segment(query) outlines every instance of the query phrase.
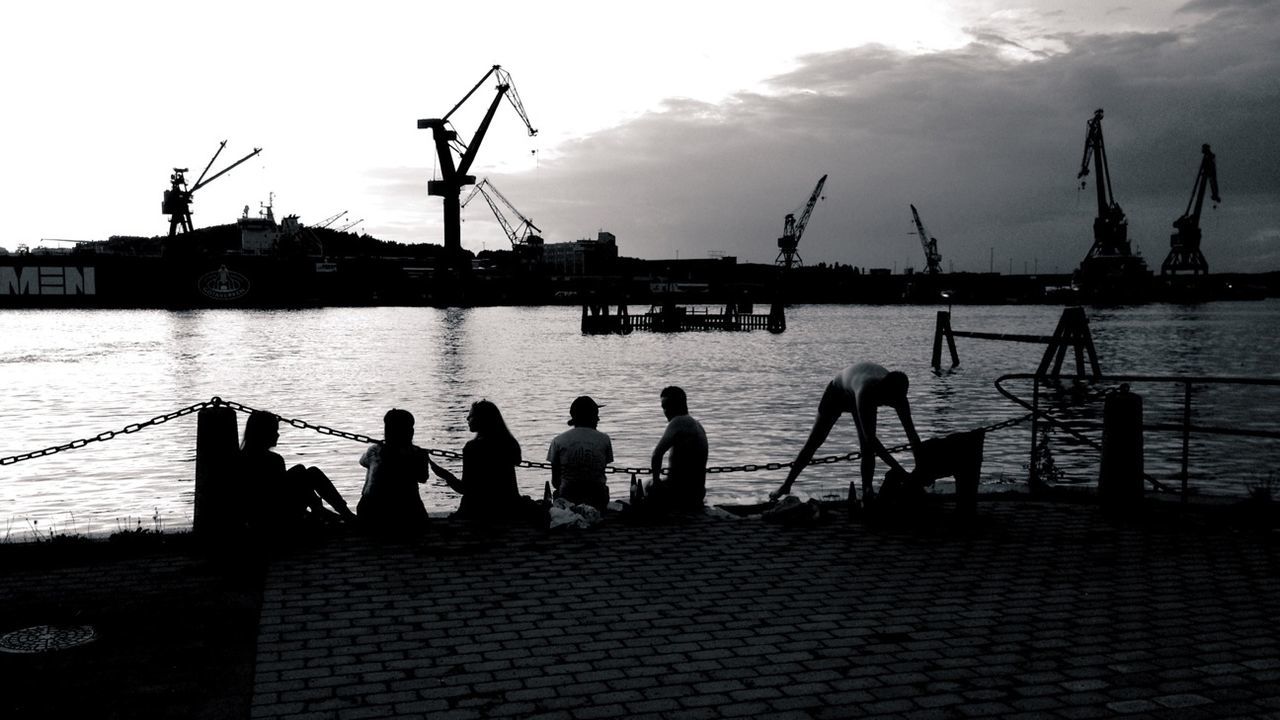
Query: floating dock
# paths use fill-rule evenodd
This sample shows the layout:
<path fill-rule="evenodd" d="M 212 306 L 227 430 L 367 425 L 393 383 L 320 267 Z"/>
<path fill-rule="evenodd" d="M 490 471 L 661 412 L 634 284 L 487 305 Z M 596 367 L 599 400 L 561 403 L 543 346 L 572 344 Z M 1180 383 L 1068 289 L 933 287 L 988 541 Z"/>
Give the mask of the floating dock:
<path fill-rule="evenodd" d="M 718 312 L 706 307 L 690 307 L 671 304 L 655 305 L 643 314 L 630 315 L 626 305 L 618 305 L 616 313 L 610 314 L 608 305 L 582 305 L 581 327 L 583 334 L 628 334 L 635 330 L 659 332 L 714 331 L 737 331 L 764 330 L 776 334 L 784 332 L 786 328 L 785 310 L 782 304 L 774 303 L 767 314 L 754 313 L 751 305 L 727 304 Z"/>

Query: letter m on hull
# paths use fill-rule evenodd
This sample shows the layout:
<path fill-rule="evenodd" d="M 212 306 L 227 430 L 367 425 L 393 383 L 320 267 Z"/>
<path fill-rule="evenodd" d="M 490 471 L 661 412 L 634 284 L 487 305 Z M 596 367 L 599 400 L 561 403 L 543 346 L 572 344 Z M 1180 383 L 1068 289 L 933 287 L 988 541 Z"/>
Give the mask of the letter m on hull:
<path fill-rule="evenodd" d="M 96 269 L 92 267 L 79 268 L 67 266 L 44 266 L 30 267 L 0 266 L 0 296 L 7 295 L 96 295 Z"/>

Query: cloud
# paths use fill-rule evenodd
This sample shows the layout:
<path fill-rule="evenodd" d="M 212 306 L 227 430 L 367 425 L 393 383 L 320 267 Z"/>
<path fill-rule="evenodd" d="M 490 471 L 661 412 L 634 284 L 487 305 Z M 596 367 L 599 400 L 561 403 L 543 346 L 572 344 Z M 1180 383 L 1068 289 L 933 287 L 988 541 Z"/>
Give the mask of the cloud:
<path fill-rule="evenodd" d="M 944 52 L 909 54 L 874 45 L 802 57 L 796 70 L 768 79 L 760 92 L 742 92 L 715 104 L 674 97 L 654 111 L 547 152 L 537 171 L 491 177 L 520 210 L 537 219 L 550 243 L 591 236 L 600 228 L 616 233 L 623 254 L 642 257 L 694 257 L 718 250 L 755 262 L 772 262 L 785 215 L 803 204 L 820 175 L 830 174 L 823 200 L 816 208 L 799 250 L 807 262 L 838 261 L 864 266 L 921 265 L 922 254 L 910 222 L 909 203 L 917 204 L 947 263 L 966 270 L 1009 269 L 1071 270 L 1089 248 L 1094 210 L 1093 183 L 1082 192 L 1076 181 L 1088 118 L 1101 106 L 1114 192 L 1130 218 L 1131 236 L 1156 268 L 1167 251 L 1171 221 L 1185 208 L 1204 142 L 1215 148 L 1226 212 L 1204 213 L 1204 249 L 1213 270 L 1255 269 L 1247 238 L 1277 223 L 1275 196 L 1280 196 L 1280 138 L 1272 131 L 1280 110 L 1280 21 L 1274 2 L 1196 0 L 1181 9 L 1193 24 L 1155 32 L 1049 33 L 1035 17 L 997 17 L 972 27 L 970 45 Z"/>

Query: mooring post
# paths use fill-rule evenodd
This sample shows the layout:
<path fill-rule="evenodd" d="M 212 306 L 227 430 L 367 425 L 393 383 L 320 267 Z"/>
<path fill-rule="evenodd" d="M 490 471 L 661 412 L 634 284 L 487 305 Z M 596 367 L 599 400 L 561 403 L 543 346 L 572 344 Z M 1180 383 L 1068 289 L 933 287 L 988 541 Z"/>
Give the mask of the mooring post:
<path fill-rule="evenodd" d="M 973 517 L 976 513 L 976 505 L 984 454 L 985 430 L 980 429 L 951 436 L 955 455 L 956 472 L 954 473 L 956 497 L 956 514 L 963 517 Z"/>
<path fill-rule="evenodd" d="M 202 540 L 215 539 L 234 525 L 233 510 L 236 501 L 231 482 L 238 450 L 238 429 L 235 410 L 224 405 L 216 405 L 199 410 L 198 415 L 194 500 L 193 533 Z"/>
<path fill-rule="evenodd" d="M 768 332 L 776 334 L 783 333 L 786 329 L 786 323 L 784 305 L 780 302 L 774 302 L 771 306 L 768 318 L 767 325 Z"/>
<path fill-rule="evenodd" d="M 1104 403 L 1102 449 L 1099 482 L 1099 500 L 1105 512 L 1119 515 L 1131 512 L 1140 506 L 1144 491 L 1143 417 L 1141 396 L 1130 392 L 1127 385 L 1122 385 L 1119 391 L 1108 395 Z"/>
<path fill-rule="evenodd" d="M 935 371 L 940 370 L 944 323 L 947 323 L 948 311 L 937 311 L 931 359 L 931 364 Z"/>

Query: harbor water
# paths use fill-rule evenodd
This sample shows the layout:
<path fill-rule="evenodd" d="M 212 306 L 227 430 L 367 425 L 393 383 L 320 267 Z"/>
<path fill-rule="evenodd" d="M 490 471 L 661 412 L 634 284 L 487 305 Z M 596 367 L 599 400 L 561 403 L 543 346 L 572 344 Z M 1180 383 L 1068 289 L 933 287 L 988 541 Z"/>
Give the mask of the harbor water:
<path fill-rule="evenodd" d="M 567 428 L 568 406 L 576 395 L 589 394 L 602 404 L 600 429 L 613 437 L 616 466 L 644 468 L 665 424 L 657 398 L 664 385 L 681 385 L 708 434 L 712 467 L 789 462 L 804 441 L 825 383 L 847 363 L 868 359 L 909 373 L 914 420 L 924 438 L 988 425 L 1025 414 L 996 391 L 993 381 L 1002 374 L 1034 372 L 1044 349 L 1040 345 L 957 338 L 961 365 L 951 373 L 935 374 L 929 364 L 937 306 L 810 306 L 790 307 L 786 333 L 728 332 L 587 336 L 580 333 L 577 307 L 347 308 L 258 311 L 6 311 L 0 314 L 0 459 L 120 429 L 216 396 L 343 431 L 381 437 L 381 415 L 393 406 L 416 415 L 418 445 L 459 452 L 469 436 L 465 420 L 469 403 L 486 397 L 500 406 L 528 461 L 544 461 L 550 438 Z M 190 527 L 197 417 L 189 415 L 85 447 L 0 467 L 0 540 L 57 532 L 99 534 L 125 529 Z M 1267 301 L 1086 309 L 1103 370 L 1115 374 L 1280 377 L 1280 299 Z M 1273 440 L 1198 435 L 1192 439 L 1190 488 L 1202 494 L 1244 496 L 1249 486 L 1277 478 L 1280 444 Z M 1194 421 L 1217 426 L 1280 430 L 1280 387 L 1204 387 L 1194 391 Z M 363 481 L 360 443 L 284 425 L 278 451 L 288 462 L 320 466 L 354 505 Z M 1038 306 L 956 306 L 951 321 L 955 330 L 1049 335 L 1063 308 Z M 1026 423 L 988 435 L 983 472 L 985 485 L 1022 487 L 1027 477 L 1031 426 Z M 759 502 L 783 480 L 785 470 L 717 473 L 708 477 L 709 502 Z M 1098 452 L 1068 434 L 1056 432 L 1049 437 L 1060 484 L 1096 483 Z M 809 468 L 795 487 L 798 495 L 845 495 L 858 463 L 844 462 Z M 1146 437 L 1148 473 L 1177 485 L 1182 438 L 1167 433 Z M 1148 423 L 1180 420 L 1182 386 L 1154 383 L 1133 388 L 1144 396 Z M 837 425 L 818 457 L 856 450 L 854 425 L 846 418 Z M 425 504 L 436 514 L 456 508 L 458 497 L 435 480 L 421 489 Z M 1098 394 L 1058 402 L 1076 421 L 1101 418 Z M 522 492 L 540 498 L 549 471 L 524 467 L 517 472 Z M 905 440 L 891 411 L 881 411 L 880 428 L 887 446 Z M 626 498 L 629 477 L 609 475 L 614 498 Z M 1009 388 L 1030 399 L 1030 385 L 1013 383 Z"/>

